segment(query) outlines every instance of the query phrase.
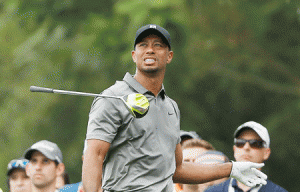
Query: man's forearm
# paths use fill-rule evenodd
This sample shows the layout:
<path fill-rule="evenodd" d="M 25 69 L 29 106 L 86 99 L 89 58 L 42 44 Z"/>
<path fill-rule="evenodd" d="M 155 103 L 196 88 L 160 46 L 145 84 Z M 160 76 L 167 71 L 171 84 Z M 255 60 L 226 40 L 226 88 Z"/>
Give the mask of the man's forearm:
<path fill-rule="evenodd" d="M 101 188 L 102 170 L 102 162 L 104 162 L 97 157 L 93 157 L 91 156 L 86 158 L 85 158 L 83 163 L 82 174 L 83 187 L 85 192 L 99 192 L 97 191 Z"/>
<path fill-rule="evenodd" d="M 182 163 L 182 165 L 176 169 L 173 179 L 175 183 L 194 184 L 199 184 L 207 182 L 214 180 L 220 179 L 225 177 L 229 177 L 231 172 L 232 167 L 232 163 L 228 162 L 230 163 L 226 163 L 214 165 L 201 165 L 193 163 Z"/>

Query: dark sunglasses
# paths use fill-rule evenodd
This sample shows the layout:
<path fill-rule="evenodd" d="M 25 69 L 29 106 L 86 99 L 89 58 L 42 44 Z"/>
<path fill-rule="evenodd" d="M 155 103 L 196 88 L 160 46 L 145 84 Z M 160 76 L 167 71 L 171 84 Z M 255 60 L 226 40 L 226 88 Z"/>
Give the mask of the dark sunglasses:
<path fill-rule="evenodd" d="M 16 160 L 12 160 L 8 165 L 8 170 L 16 168 L 21 168 L 25 169 L 26 165 L 30 162 L 26 159 L 20 159 Z"/>
<path fill-rule="evenodd" d="M 240 148 L 244 147 L 244 145 L 248 142 L 252 149 L 253 148 L 257 149 L 265 147 L 265 142 L 261 140 L 257 140 L 253 139 L 254 140 L 238 139 L 234 139 L 234 142 L 235 146 L 239 147 Z"/>

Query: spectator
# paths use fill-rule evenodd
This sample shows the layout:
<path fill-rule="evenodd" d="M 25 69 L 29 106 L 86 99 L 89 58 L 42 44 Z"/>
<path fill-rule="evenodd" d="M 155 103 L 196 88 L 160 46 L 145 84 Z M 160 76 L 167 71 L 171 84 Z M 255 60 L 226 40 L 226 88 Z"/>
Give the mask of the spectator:
<path fill-rule="evenodd" d="M 250 162 L 261 163 L 266 161 L 269 157 L 271 152 L 270 147 L 270 139 L 268 131 L 265 127 L 260 124 L 253 121 L 249 121 L 239 126 L 234 133 L 234 143 L 233 150 L 236 161 L 243 162 Z M 248 191 L 255 192 L 287 192 L 286 190 L 267 179 L 267 184 L 263 186 L 261 185 L 252 188 L 247 186 L 232 178 L 220 184 L 213 186 L 206 190 L 206 192 L 226 191 L 227 192 L 239 192 L 243 191 L 244 192 Z"/>
<path fill-rule="evenodd" d="M 52 192 L 56 191 L 56 179 L 65 171 L 65 167 L 63 163 L 63 157 L 61 151 L 58 146 L 54 143 L 46 140 L 42 140 L 34 144 L 28 149 L 24 152 L 24 157 L 30 161 L 26 167 L 26 174 L 30 177 L 32 185 L 32 192 Z"/>
<path fill-rule="evenodd" d="M 187 140 L 182 146 L 183 152 L 183 161 L 186 162 L 194 162 L 196 159 L 196 157 L 210 150 L 215 150 L 215 149 L 212 144 L 209 143 L 209 142 L 202 139 L 189 139 L 191 140 Z"/>
<path fill-rule="evenodd" d="M 59 189 L 68 184 L 70 184 L 70 181 L 69 174 L 65 171 L 63 174 L 57 177 L 56 185 L 56 189 Z"/>
<path fill-rule="evenodd" d="M 186 141 L 190 139 L 201 139 L 201 137 L 194 131 L 188 131 L 180 130 L 181 144 L 181 145 Z"/>
<path fill-rule="evenodd" d="M 182 146 L 183 152 L 183 161 L 186 162 L 190 162 L 194 163 L 196 159 L 196 157 L 210 150 L 215 150 L 213 146 L 208 142 L 204 140 L 196 139 L 189 139 L 185 141 Z M 176 183 L 174 186 L 175 192 L 182 192 L 183 190 L 183 184 L 179 183 Z M 190 189 L 197 190 L 198 186 L 197 184 L 188 185 Z"/>
<path fill-rule="evenodd" d="M 8 165 L 8 169 L 7 173 L 8 179 L 8 187 L 10 192 L 31 192 L 31 183 L 30 179 L 26 174 L 25 168 L 28 162 L 28 160 L 26 159 L 15 159 L 11 161 L 10 161 Z"/>
<path fill-rule="evenodd" d="M 221 152 L 219 151 L 214 151 L 210 150 L 205 152 L 204 153 L 197 157 L 196 158 L 194 162 L 199 164 L 206 165 L 212 165 L 220 163 L 224 163 L 229 162 L 229 160 L 227 156 Z M 223 178 L 221 179 L 212 181 L 201 184 L 198 184 L 197 188 L 197 192 L 202 192 L 210 186 L 218 184 L 228 179 L 229 178 Z M 194 191 L 193 188 L 190 188 L 191 185 L 189 185 L 185 184 L 183 187 L 183 192 L 190 192 Z"/>

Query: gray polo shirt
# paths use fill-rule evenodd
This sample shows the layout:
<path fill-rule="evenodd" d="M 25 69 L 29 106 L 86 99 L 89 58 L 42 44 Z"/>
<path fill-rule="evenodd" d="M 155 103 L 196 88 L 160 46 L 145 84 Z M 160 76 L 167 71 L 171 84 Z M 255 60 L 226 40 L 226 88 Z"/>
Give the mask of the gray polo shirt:
<path fill-rule="evenodd" d="M 122 81 L 118 81 L 112 86 L 105 90 L 102 94 L 105 95 L 124 96 L 132 93 L 139 93 L 143 94 L 148 98 L 150 105 L 147 115 L 142 118 L 134 118 L 119 99 L 107 98 L 96 98 L 93 103 L 90 112 L 86 139 L 97 139 L 105 141 L 111 144 L 103 165 L 103 178 L 102 183 L 103 189 L 110 191 L 138 191 L 173 192 L 173 184 L 172 177 L 176 169 L 175 158 L 175 152 L 176 146 L 180 141 L 180 116 L 177 104 L 165 94 L 164 87 L 156 97 L 135 80 L 128 72 Z"/>

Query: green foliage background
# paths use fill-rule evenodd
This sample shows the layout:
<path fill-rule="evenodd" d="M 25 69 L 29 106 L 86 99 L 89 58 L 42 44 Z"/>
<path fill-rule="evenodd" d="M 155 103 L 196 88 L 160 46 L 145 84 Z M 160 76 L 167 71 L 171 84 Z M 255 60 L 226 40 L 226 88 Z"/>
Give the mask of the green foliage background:
<path fill-rule="evenodd" d="M 0 71 L 0 160 L 0 185 L 6 192 L 6 166 L 11 159 L 20 157 L 26 149 L 39 140 L 46 139 L 57 143 L 62 150 L 65 164 L 73 183 L 81 180 L 81 158 L 89 111 L 93 98 L 28 92 L 31 85 L 69 90 L 98 93 L 111 85 L 117 80 L 121 80 L 127 71 L 135 73 L 135 66 L 131 59 L 131 52 L 136 30 L 145 24 L 154 23 L 163 26 L 171 33 L 174 58 L 168 69 L 164 83 L 168 95 L 177 102 L 181 110 L 181 128 L 185 130 L 193 130 L 214 145 L 216 149 L 222 151 L 232 159 L 233 132 L 240 124 L 251 120 L 259 122 L 268 128 L 271 138 L 272 153 L 264 169 L 270 179 L 290 191 L 297 191 L 300 187 L 298 174 L 300 171 L 299 156 L 300 75 L 299 59 L 300 49 L 300 2 L 290 0 L 268 0 L 262 1 L 250 0 L 120 0 L 110 1 L 81 0 L 0 0 Z"/>

